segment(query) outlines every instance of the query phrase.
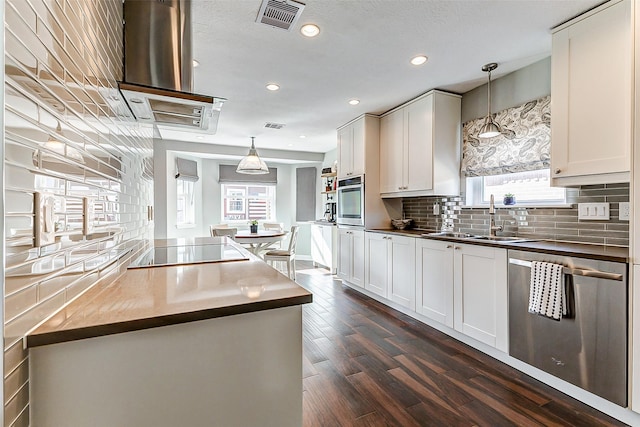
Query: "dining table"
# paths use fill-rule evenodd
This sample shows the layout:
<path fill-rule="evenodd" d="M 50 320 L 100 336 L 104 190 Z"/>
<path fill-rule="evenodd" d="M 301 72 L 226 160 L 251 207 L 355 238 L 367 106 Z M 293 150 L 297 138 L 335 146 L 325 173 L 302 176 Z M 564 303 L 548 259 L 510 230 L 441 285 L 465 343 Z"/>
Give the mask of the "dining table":
<path fill-rule="evenodd" d="M 260 251 L 263 251 L 275 243 L 284 240 L 289 232 L 282 230 L 258 230 L 257 232 L 253 233 L 248 230 L 241 230 L 236 233 L 235 237 L 235 241 L 243 245 L 254 254 L 259 256 Z"/>

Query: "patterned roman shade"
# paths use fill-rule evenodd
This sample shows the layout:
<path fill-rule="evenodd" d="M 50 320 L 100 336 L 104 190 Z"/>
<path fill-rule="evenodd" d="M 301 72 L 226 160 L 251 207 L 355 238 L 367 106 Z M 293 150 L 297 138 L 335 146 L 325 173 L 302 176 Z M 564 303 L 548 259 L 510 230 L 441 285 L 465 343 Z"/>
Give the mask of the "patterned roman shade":
<path fill-rule="evenodd" d="M 486 176 L 545 169 L 550 168 L 550 95 L 517 106 L 497 112 L 495 119 L 502 130 L 502 134 L 496 137 L 488 139 L 479 139 L 477 135 L 484 122 L 484 118 L 475 119 L 465 123 L 463 127 L 463 155 L 461 169 L 465 176 Z"/>

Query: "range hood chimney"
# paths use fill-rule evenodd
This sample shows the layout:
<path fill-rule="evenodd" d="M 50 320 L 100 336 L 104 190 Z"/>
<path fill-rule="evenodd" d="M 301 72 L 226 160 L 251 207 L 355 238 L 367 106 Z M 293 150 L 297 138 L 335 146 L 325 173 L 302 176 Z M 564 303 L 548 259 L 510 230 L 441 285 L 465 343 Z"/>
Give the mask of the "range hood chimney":
<path fill-rule="evenodd" d="M 211 96 L 194 94 L 192 90 L 193 63 L 191 49 L 191 0 L 124 0 L 124 82 L 119 82 L 119 88 L 128 105 L 138 122 L 152 124 L 160 129 L 187 130 L 202 133 L 212 134 L 216 132 L 218 119 L 222 105 L 226 99 Z"/>

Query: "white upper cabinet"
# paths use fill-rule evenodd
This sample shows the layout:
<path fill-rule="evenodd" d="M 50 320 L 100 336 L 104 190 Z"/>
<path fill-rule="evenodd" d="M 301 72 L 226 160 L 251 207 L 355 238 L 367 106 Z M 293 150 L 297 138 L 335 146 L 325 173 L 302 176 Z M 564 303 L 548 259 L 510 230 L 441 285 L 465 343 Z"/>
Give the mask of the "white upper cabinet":
<path fill-rule="evenodd" d="M 633 114 L 633 58 L 632 1 L 624 0 L 613 4 L 608 3 L 555 29 L 552 38 L 551 92 L 552 98 L 551 127 L 551 168 L 552 184 L 556 186 L 624 182 L 629 182 L 630 175 Z"/>
<path fill-rule="evenodd" d="M 388 113 L 381 118 L 380 125 L 380 192 L 383 197 L 459 194 L 459 186 L 461 98 L 457 95 L 436 91 L 431 91 L 426 94 Z"/>
<path fill-rule="evenodd" d="M 338 177 L 344 177 L 361 175 L 365 173 L 365 167 L 366 145 L 367 138 L 375 139 L 375 146 L 378 147 L 378 119 L 374 117 L 362 116 L 346 125 L 338 130 L 338 152 L 339 156 L 338 161 Z M 370 124 L 375 121 L 373 128 Z"/>

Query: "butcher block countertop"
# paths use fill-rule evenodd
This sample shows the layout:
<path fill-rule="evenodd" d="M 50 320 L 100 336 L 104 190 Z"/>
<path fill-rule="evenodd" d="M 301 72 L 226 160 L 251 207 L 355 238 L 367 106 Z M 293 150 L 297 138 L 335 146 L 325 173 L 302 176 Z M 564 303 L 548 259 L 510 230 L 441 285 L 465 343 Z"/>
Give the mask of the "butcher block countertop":
<path fill-rule="evenodd" d="M 27 347 L 32 347 L 195 321 L 304 304 L 312 302 L 312 294 L 256 257 L 234 242 L 223 238 L 210 238 L 155 240 L 154 247 L 225 244 L 232 246 L 246 255 L 246 259 L 230 261 L 130 269 L 110 284 L 93 287 L 25 337 Z"/>

